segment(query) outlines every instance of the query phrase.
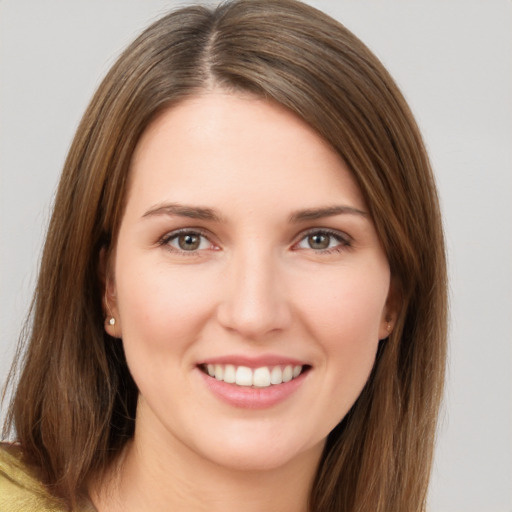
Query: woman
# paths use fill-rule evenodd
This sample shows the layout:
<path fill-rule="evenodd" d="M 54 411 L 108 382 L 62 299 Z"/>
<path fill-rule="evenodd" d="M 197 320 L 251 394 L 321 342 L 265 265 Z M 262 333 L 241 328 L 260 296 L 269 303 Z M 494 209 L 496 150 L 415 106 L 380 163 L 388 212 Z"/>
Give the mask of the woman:
<path fill-rule="evenodd" d="M 13 511 L 21 500 L 60 510 L 238 510 L 241 504 L 250 510 L 373 511 L 424 511 L 445 360 L 446 284 L 443 239 L 434 182 L 422 141 L 408 107 L 387 72 L 363 44 L 338 23 L 313 8 L 291 0 L 241 0 L 211 10 L 192 6 L 167 15 L 144 32 L 124 53 L 105 78 L 83 118 L 65 164 L 46 241 L 33 308 L 32 327 L 21 377 L 9 413 L 20 444 L 3 448 L 1 455 L 5 504 Z"/>

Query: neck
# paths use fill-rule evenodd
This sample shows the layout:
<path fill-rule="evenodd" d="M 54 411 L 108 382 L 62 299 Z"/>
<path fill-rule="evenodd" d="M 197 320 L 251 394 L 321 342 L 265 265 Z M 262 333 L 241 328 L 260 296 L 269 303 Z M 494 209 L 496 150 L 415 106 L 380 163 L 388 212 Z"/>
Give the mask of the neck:
<path fill-rule="evenodd" d="M 128 443 L 122 456 L 101 481 L 91 487 L 91 495 L 98 511 L 114 511 L 132 512 L 182 510 L 189 512 L 238 512 L 243 505 L 244 512 L 307 512 L 309 495 L 323 447 L 319 446 L 297 455 L 293 460 L 275 468 L 253 469 L 240 467 L 232 468 L 219 465 L 204 458 L 179 442 L 165 443 L 156 442 L 157 437 L 136 430 L 134 439 Z"/>

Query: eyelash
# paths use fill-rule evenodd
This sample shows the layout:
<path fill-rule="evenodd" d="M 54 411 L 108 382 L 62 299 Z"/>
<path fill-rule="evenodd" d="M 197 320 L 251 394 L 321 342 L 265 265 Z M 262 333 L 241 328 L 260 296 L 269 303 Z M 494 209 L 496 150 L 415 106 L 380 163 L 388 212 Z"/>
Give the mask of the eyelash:
<path fill-rule="evenodd" d="M 294 246 L 294 248 L 309 237 L 321 235 L 329 237 L 339 242 L 336 246 L 329 248 L 318 250 L 311 248 L 306 248 L 306 250 L 311 250 L 320 255 L 327 255 L 335 253 L 339 253 L 351 247 L 352 245 L 352 239 L 346 234 L 335 230 L 314 228 L 305 232 L 300 235 L 300 239 Z"/>
<path fill-rule="evenodd" d="M 168 233 L 161 238 L 158 243 L 159 246 L 165 246 L 166 249 L 174 253 L 186 256 L 197 256 L 200 250 L 189 250 L 189 251 L 177 248 L 170 245 L 170 242 L 177 239 L 181 236 L 196 236 L 206 240 L 209 242 L 210 246 L 214 245 L 210 240 L 207 234 L 201 230 L 185 228 L 186 229 L 182 229 Z"/>
<path fill-rule="evenodd" d="M 292 248 L 296 248 L 301 243 L 309 237 L 316 236 L 326 236 L 340 243 L 333 247 L 324 249 L 316 250 L 310 247 L 303 249 L 312 251 L 318 254 L 325 255 L 342 252 L 352 246 L 351 238 L 347 235 L 338 231 L 326 229 L 315 228 L 302 233 L 298 241 L 293 244 Z M 200 230 L 185 228 L 165 234 L 158 242 L 158 246 L 165 246 L 169 251 L 187 256 L 197 256 L 201 249 L 196 249 L 188 251 L 171 246 L 170 242 L 177 239 L 181 236 L 196 236 L 207 240 L 210 246 L 214 246 L 206 233 Z"/>

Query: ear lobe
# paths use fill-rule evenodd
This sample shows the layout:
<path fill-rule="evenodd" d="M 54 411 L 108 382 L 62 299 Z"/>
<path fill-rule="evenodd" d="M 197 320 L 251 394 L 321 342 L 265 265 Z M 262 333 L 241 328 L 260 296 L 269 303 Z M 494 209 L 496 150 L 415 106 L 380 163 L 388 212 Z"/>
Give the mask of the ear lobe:
<path fill-rule="evenodd" d="M 104 291 L 102 301 L 102 309 L 104 313 L 104 326 L 106 333 L 115 338 L 121 338 L 121 328 L 117 305 L 115 279 L 112 271 L 108 262 L 109 259 L 106 248 L 103 247 L 100 251 L 99 260 L 99 276 L 100 282 Z"/>
<path fill-rule="evenodd" d="M 121 338 L 121 326 L 117 306 L 115 292 L 115 286 L 110 279 L 107 279 L 105 287 L 105 292 L 103 296 L 103 310 L 105 313 L 105 331 L 111 336 L 115 338 Z"/>
<path fill-rule="evenodd" d="M 379 330 L 379 340 L 383 340 L 389 337 L 392 332 L 394 324 L 393 320 L 390 316 L 385 315 L 381 323 Z"/>
<path fill-rule="evenodd" d="M 382 316 L 379 331 L 379 340 L 383 340 L 389 337 L 391 334 L 395 325 L 401 309 L 401 302 L 402 304 L 401 294 L 399 291 L 399 287 L 394 279 L 392 277 L 387 299 Z"/>

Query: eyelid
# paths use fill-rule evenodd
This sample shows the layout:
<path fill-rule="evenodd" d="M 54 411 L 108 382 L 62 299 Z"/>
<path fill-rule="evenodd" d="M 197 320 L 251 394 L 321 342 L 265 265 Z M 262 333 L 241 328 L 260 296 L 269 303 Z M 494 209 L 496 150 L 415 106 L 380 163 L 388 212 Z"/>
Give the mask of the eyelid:
<path fill-rule="evenodd" d="M 212 240 L 213 236 L 209 231 L 202 228 L 190 227 L 186 227 L 173 230 L 166 233 L 156 242 L 160 246 L 165 246 L 172 252 L 189 256 L 197 255 L 206 249 L 187 251 L 171 246 L 169 242 L 181 235 L 188 234 L 192 234 L 200 236 L 206 239 L 212 245 L 209 249 L 218 250 L 220 246 Z M 322 234 L 330 236 L 339 241 L 340 245 L 334 247 L 321 250 L 309 249 L 319 254 L 324 253 L 337 252 L 341 249 L 351 247 L 353 238 L 345 232 L 330 228 L 315 227 L 303 231 L 296 237 L 295 241 L 292 245 L 292 249 L 297 247 L 299 243 L 303 241 L 306 237 L 316 234 Z"/>
<path fill-rule="evenodd" d="M 330 236 L 334 238 L 340 242 L 342 248 L 348 248 L 352 246 L 353 238 L 345 232 L 330 228 L 315 227 L 306 230 L 300 233 L 297 237 L 292 247 L 295 247 L 307 237 L 316 234 L 322 234 Z M 340 250 L 340 246 L 336 246 L 336 247 L 324 249 L 325 250 L 315 250 L 311 248 L 310 250 L 320 254 L 323 253 L 335 252 Z"/>
<path fill-rule="evenodd" d="M 165 234 L 158 240 L 157 244 L 160 246 L 166 246 L 167 249 L 175 253 L 182 254 L 189 256 L 197 255 L 200 252 L 205 250 L 186 251 L 179 249 L 170 245 L 169 242 L 174 239 L 181 235 L 190 234 L 198 235 L 204 238 L 216 249 L 218 249 L 218 244 L 211 240 L 213 237 L 211 233 L 206 230 L 202 228 L 188 227 L 180 228 L 170 231 Z"/>

